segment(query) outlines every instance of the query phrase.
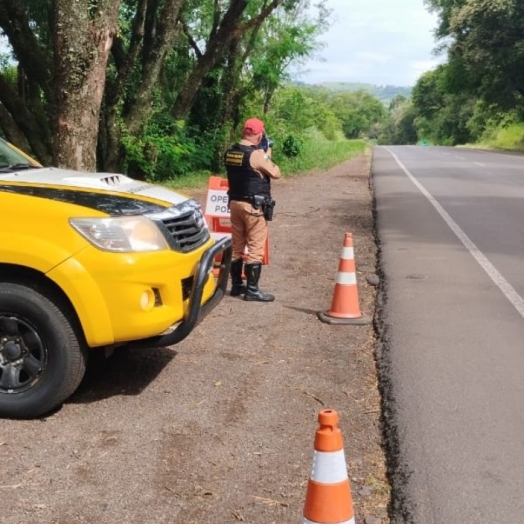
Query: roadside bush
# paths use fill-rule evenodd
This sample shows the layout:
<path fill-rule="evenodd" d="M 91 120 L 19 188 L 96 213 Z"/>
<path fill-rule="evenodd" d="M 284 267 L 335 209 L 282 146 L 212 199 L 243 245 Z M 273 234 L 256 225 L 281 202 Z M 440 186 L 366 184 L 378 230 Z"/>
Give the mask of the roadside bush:
<path fill-rule="evenodd" d="M 195 138 L 196 132 L 192 134 L 192 130 L 183 123 L 161 118 L 152 122 L 140 137 L 124 136 L 123 143 L 126 155 L 127 171 L 132 177 L 154 181 L 167 181 L 207 168 L 211 162 L 213 150 L 208 144 L 205 148 L 199 147 L 199 140 Z"/>
<path fill-rule="evenodd" d="M 285 156 L 289 158 L 295 157 L 299 155 L 303 147 L 303 140 L 296 136 L 292 135 L 288 135 L 284 140 L 282 146 L 282 151 Z"/>
<path fill-rule="evenodd" d="M 509 150 L 524 151 L 524 123 L 515 123 L 505 126 L 501 126 L 494 130 L 487 136 L 485 136 L 483 142 L 489 146 L 500 149 Z"/>

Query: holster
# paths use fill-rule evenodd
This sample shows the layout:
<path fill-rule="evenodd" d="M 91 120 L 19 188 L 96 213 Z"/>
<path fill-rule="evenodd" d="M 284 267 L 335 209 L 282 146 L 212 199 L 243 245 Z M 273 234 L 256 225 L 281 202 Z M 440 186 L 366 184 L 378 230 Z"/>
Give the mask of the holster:
<path fill-rule="evenodd" d="M 251 195 L 250 199 L 252 205 L 255 210 L 262 209 L 263 214 L 266 221 L 271 221 L 273 217 L 273 209 L 276 203 L 272 198 L 260 195 Z"/>
<path fill-rule="evenodd" d="M 267 221 L 271 221 L 273 217 L 273 211 L 276 204 L 276 201 L 271 198 L 267 198 L 264 202 L 263 207 L 263 211 L 265 220 Z"/>
<path fill-rule="evenodd" d="M 261 208 L 263 208 L 266 197 L 265 197 L 261 195 L 251 195 L 250 197 L 251 203 L 253 208 L 257 210 Z"/>

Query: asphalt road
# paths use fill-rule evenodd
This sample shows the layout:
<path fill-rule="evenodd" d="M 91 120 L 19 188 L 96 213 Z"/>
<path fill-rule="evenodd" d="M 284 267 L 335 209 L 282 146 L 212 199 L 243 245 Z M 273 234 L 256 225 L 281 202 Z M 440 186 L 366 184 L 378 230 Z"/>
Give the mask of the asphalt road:
<path fill-rule="evenodd" d="M 381 320 L 381 350 L 379 355 L 392 461 L 394 522 L 465 524 L 485 522 L 524 523 L 524 156 L 457 148 L 404 146 L 374 148 L 372 170 L 384 287 Z"/>

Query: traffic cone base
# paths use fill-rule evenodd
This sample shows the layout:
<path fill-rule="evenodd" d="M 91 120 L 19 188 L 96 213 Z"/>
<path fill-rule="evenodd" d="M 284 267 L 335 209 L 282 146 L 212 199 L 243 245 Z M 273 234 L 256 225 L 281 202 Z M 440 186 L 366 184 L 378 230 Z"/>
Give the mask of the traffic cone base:
<path fill-rule="evenodd" d="M 355 524 L 355 520 L 352 518 L 351 520 L 343 521 L 345 522 L 335 523 L 338 524 Z M 320 523 L 316 523 L 305 518 L 304 517 L 302 524 L 318 524 Z"/>
<path fill-rule="evenodd" d="M 338 523 L 334 523 L 337 524 L 355 524 L 355 520 L 353 519 L 350 520 Z M 302 524 L 319 524 L 307 519 L 304 519 Z"/>
<path fill-rule="evenodd" d="M 360 310 L 359 303 L 357 280 L 355 266 L 353 242 L 351 233 L 345 233 L 344 242 L 338 268 L 334 293 L 331 308 L 327 311 L 317 313 L 320 320 L 329 324 L 339 324 L 362 325 L 371 323 L 371 318 L 363 315 Z"/>
<path fill-rule="evenodd" d="M 362 315 L 363 316 L 352 318 L 340 318 L 331 316 L 331 312 L 328 311 L 324 312 L 318 312 L 317 315 L 320 320 L 328 324 L 335 325 L 365 325 L 369 324 L 373 321 L 370 317 Z"/>
<path fill-rule="evenodd" d="M 313 462 L 308 482 L 302 524 L 355 524 L 350 484 L 347 472 L 341 433 L 338 427 L 338 415 L 335 410 L 325 409 L 320 412 L 318 418 L 320 426 L 317 430 L 315 437 Z"/>

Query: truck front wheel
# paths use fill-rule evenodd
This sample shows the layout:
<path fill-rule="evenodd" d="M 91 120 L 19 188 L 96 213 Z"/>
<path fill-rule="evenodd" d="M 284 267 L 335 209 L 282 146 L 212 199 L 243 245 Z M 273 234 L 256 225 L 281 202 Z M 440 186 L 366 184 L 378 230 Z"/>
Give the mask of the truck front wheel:
<path fill-rule="evenodd" d="M 85 347 L 75 332 L 72 323 L 57 300 L 52 300 L 25 285 L 0 282 L 0 417 L 17 418 L 34 418 L 42 415 L 57 407 L 75 391 L 82 379 L 85 371 Z"/>

